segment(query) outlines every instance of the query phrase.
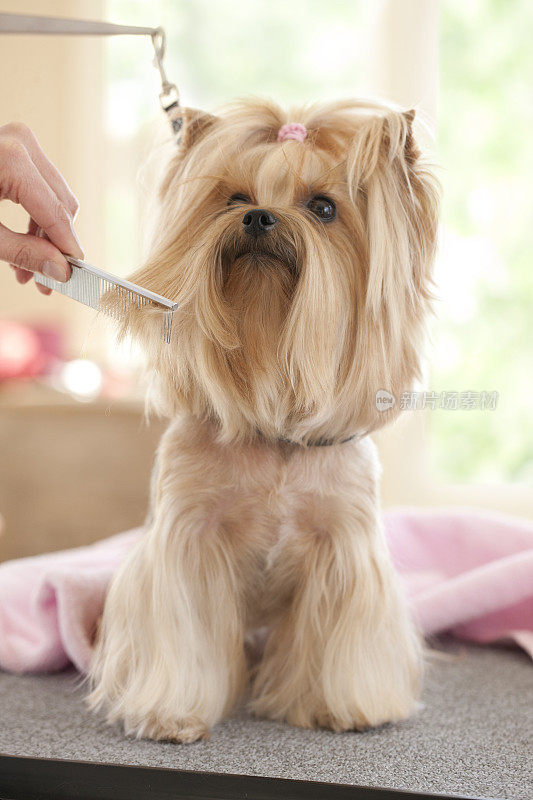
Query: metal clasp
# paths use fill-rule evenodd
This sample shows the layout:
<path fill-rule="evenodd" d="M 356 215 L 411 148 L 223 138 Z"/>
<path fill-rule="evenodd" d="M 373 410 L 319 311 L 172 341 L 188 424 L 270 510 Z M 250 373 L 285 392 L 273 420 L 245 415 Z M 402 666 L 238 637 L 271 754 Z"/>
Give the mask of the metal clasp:
<path fill-rule="evenodd" d="M 179 91 L 176 84 L 169 82 L 167 78 L 163 63 L 166 47 L 166 37 L 164 29 L 159 26 L 151 35 L 152 42 L 154 50 L 154 57 L 153 64 L 158 69 L 161 80 L 161 90 L 159 97 L 161 106 L 167 115 L 174 134 L 178 135 L 182 126 L 182 117 L 176 113 L 180 106 L 180 98 Z"/>

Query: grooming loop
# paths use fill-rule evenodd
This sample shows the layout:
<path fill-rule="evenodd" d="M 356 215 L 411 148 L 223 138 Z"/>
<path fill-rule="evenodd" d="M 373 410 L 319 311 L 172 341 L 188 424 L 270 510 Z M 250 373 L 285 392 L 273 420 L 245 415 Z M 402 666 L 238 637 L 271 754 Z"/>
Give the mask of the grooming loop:
<path fill-rule="evenodd" d="M 154 51 L 154 57 L 153 64 L 159 73 L 161 81 L 160 103 L 169 120 L 173 134 L 180 143 L 178 138 L 182 125 L 179 91 L 176 84 L 169 82 L 164 68 L 163 63 L 166 47 L 166 37 L 164 29 L 160 27 L 154 28 L 119 25 L 105 22 L 21 14 L 0 13 L 0 34 L 81 35 L 111 36 L 122 35 L 150 35 Z"/>
<path fill-rule="evenodd" d="M 154 66 L 158 71 L 161 79 L 161 91 L 159 95 L 160 103 L 163 110 L 167 115 L 174 135 L 178 136 L 181 130 L 182 124 L 182 118 L 180 108 L 180 100 L 179 91 L 176 84 L 169 82 L 167 78 L 163 63 L 164 56 L 166 51 L 166 35 L 164 29 L 159 26 L 151 35 L 152 43 L 154 50 L 154 58 L 153 62 Z"/>

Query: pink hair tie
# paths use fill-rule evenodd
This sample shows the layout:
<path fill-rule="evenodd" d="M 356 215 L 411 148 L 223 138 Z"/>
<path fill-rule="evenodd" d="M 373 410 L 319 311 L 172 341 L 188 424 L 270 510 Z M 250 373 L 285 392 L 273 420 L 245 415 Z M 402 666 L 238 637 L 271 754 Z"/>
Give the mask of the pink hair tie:
<path fill-rule="evenodd" d="M 303 142 L 308 134 L 306 128 L 303 124 L 297 123 L 286 123 L 279 130 L 277 138 L 278 143 L 288 140 L 293 140 Z"/>

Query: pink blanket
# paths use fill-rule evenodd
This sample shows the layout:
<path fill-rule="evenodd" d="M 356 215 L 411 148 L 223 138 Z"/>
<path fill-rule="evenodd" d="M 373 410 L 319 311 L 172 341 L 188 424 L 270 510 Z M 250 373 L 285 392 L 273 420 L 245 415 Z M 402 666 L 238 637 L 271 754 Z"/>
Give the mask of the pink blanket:
<path fill-rule="evenodd" d="M 477 641 L 514 640 L 533 657 L 533 525 L 510 518 L 501 518 L 463 510 L 434 512 L 403 509 L 385 514 L 385 528 L 393 559 L 403 581 L 416 618 L 426 635 L 447 631 L 458 637 Z M 86 671 L 90 659 L 94 627 L 103 607 L 106 590 L 113 572 L 143 531 L 135 529 L 85 547 L 0 564 L 0 668 L 16 672 L 58 671 L 71 661 L 80 671 Z"/>

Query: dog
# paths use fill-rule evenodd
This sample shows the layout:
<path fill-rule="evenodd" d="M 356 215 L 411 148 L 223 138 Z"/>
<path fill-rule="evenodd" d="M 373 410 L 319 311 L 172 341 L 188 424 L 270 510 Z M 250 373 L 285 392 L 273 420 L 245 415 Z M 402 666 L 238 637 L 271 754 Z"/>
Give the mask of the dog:
<path fill-rule="evenodd" d="M 272 102 L 252 100 L 229 106 L 217 116 L 184 109 L 181 144 L 168 165 L 160 190 L 158 224 L 149 257 L 131 280 L 178 302 L 170 345 L 161 341 L 159 318 L 147 308 L 127 311 L 121 329 L 140 341 L 146 353 L 157 408 L 171 420 L 158 449 L 152 489 L 152 516 L 146 533 L 111 581 L 90 673 L 92 708 L 106 707 L 109 721 L 122 720 L 127 735 L 182 743 L 201 739 L 245 697 L 254 714 L 308 728 L 357 731 L 406 718 L 416 709 L 423 669 L 423 647 L 394 574 L 381 526 L 378 493 L 379 463 L 369 434 L 398 416 L 399 402 L 384 408 L 375 400 L 381 390 L 399 398 L 419 375 L 425 321 L 431 302 L 431 272 L 437 236 L 438 185 L 412 136 L 414 115 L 377 103 L 348 101 L 304 107 L 288 115 Z M 264 650 L 257 664 L 251 663 L 245 646 L 251 631 L 266 627 Z"/>

